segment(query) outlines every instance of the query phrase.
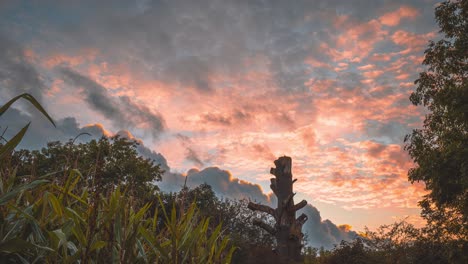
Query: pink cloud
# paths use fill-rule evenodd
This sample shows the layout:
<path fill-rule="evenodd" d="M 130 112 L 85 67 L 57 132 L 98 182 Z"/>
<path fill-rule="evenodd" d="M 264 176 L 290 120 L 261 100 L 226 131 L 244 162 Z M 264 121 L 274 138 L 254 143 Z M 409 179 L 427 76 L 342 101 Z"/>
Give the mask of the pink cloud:
<path fill-rule="evenodd" d="M 414 8 L 407 6 L 403 6 L 398 9 L 394 11 L 386 13 L 379 18 L 379 20 L 383 25 L 390 26 L 395 26 L 399 24 L 402 19 L 407 18 L 411 20 L 413 20 L 419 15 L 419 11 Z"/>
<path fill-rule="evenodd" d="M 336 48 L 332 48 L 327 45 L 322 47 L 325 52 L 335 61 L 348 60 L 348 61 L 359 62 L 373 50 L 373 46 L 378 42 L 383 40 L 388 33 L 387 31 L 383 30 L 379 21 L 374 19 L 363 23 L 353 23 L 348 21 L 346 24 L 339 26 L 335 25 L 341 33 L 335 38 L 335 44 Z"/>
<path fill-rule="evenodd" d="M 390 54 L 380 53 L 374 53 L 370 58 L 371 61 L 387 61 L 391 60 L 391 56 Z"/>
<path fill-rule="evenodd" d="M 411 75 L 407 73 L 402 73 L 398 75 L 394 78 L 396 79 L 399 80 L 404 80 L 408 79 Z"/>
<path fill-rule="evenodd" d="M 332 67 L 326 62 L 324 62 L 316 59 L 312 57 L 308 57 L 304 62 L 304 63 L 312 66 L 318 68 L 330 69 Z"/>
<path fill-rule="evenodd" d="M 88 63 L 92 63 L 96 58 L 98 54 L 96 50 L 91 49 L 87 49 L 82 51 L 80 55 L 73 55 L 62 53 L 52 54 L 45 57 L 40 60 L 43 66 L 49 69 L 53 68 L 60 65 L 64 66 L 63 65 L 71 67 L 75 67 L 82 64 Z"/>
<path fill-rule="evenodd" d="M 381 70 L 375 70 L 373 71 L 367 71 L 363 73 L 363 76 L 367 78 L 377 78 L 383 74 L 384 72 Z"/>
<path fill-rule="evenodd" d="M 296 94 L 276 93 L 273 78 L 267 70 L 259 68 L 237 76 L 214 75 L 210 77 L 215 85 L 230 85 L 225 89 L 220 89 L 209 95 L 197 93 L 190 89 L 181 89 L 175 85 L 147 79 L 121 66 L 102 63 L 87 68 L 88 74 L 107 87 L 121 87 L 116 95 L 125 94 L 161 113 L 167 121 L 168 128 L 173 132 L 188 131 L 193 140 L 191 147 L 197 151 L 202 160 L 209 160 L 209 166 L 216 165 L 231 171 L 235 175 L 246 175 L 246 180 L 268 181 L 268 160 L 283 155 L 293 155 L 295 176 L 302 181 L 297 189 L 314 199 L 321 199 L 325 202 L 334 203 L 347 208 L 378 208 L 383 202 L 385 206 L 406 207 L 415 206 L 420 192 L 406 182 L 405 175 L 408 166 L 398 146 L 385 147 L 377 156 L 368 154 L 381 146 L 365 141 L 350 142 L 347 136 L 353 134 L 362 135 L 365 128 L 365 121 L 369 119 L 384 121 L 409 114 L 406 107 L 396 108 L 391 104 L 408 96 L 402 93 L 382 98 L 369 98 L 363 91 L 369 88 L 386 89 L 375 85 L 375 79 L 383 74 L 376 65 L 364 62 L 358 69 L 364 71 L 366 79 L 360 88 L 344 89 L 335 78 L 312 78 L 306 83 L 310 93 Z M 184 160 L 185 150 L 176 140 L 170 138 L 157 143 L 157 147 L 165 156 L 171 166 L 183 171 L 193 166 Z M 351 49 L 333 50 L 351 60 L 337 62 L 332 65 L 346 68 L 353 58 L 352 52 L 366 46 L 359 44 Z M 317 67 L 329 67 L 327 63 L 309 59 L 308 63 Z M 405 62 L 401 61 L 394 67 L 403 67 Z M 355 31 L 357 37 L 365 33 Z M 310 103 L 311 107 L 303 107 Z"/>
<path fill-rule="evenodd" d="M 358 67 L 359 70 L 364 70 L 364 71 L 373 69 L 373 68 L 376 66 L 372 64 L 368 64 L 363 66 Z"/>
<path fill-rule="evenodd" d="M 399 31 L 394 32 L 391 38 L 394 43 L 398 45 L 404 46 L 409 48 L 412 50 L 417 50 L 422 48 L 427 45 L 429 39 L 431 39 L 435 37 L 435 33 L 433 32 L 428 33 L 424 34 L 416 34 L 402 30 L 397 30 Z"/>

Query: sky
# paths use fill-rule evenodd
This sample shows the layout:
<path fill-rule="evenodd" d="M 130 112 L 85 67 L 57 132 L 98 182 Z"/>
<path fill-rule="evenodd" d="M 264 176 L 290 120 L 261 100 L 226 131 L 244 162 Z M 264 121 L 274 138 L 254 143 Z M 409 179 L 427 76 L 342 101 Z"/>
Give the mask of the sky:
<path fill-rule="evenodd" d="M 276 158 L 285 155 L 292 157 L 297 202 L 305 198 L 311 206 L 305 208 L 311 213 L 309 231 L 324 229 L 318 236 L 338 230 L 333 239 L 346 237 L 350 230 L 362 231 L 366 225 L 371 229 L 403 219 L 420 226 L 424 223 L 419 216 L 418 202 L 425 193 L 424 184 L 407 182 L 407 171 L 414 165 L 404 149 L 404 136 L 423 124 L 425 109 L 412 106 L 408 98 L 415 87 L 414 82 L 424 68 L 421 64 L 428 41 L 438 39 L 438 28 L 433 13 L 438 1 L 426 0 L 338 1 L 334 0 L 260 1 L 201 0 L 197 1 L 17 1 L 1 0 L 0 5 L 0 104 L 22 92 L 32 93 L 58 123 L 56 129 L 26 103 L 19 103 L 0 118 L 0 125 L 8 138 L 31 120 L 32 124 L 20 147 L 41 148 L 47 141 L 71 139 L 85 130 L 95 136 L 120 134 L 141 142 L 140 153 L 154 159 L 166 169 L 161 188 L 167 190 L 179 190 L 187 174 L 192 185 L 208 182 L 221 197 L 248 198 L 272 204 L 269 170 Z"/>

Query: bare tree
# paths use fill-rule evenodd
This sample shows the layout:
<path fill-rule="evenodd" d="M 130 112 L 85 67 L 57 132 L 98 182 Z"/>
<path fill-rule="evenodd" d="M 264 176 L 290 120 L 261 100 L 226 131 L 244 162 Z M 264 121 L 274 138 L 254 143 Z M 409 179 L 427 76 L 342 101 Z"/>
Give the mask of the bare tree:
<path fill-rule="evenodd" d="M 292 158 L 284 156 L 274 161 L 276 168 L 271 168 L 270 173 L 276 177 L 270 179 L 271 183 L 270 187 L 277 198 L 277 208 L 274 209 L 266 205 L 258 204 L 250 202 L 248 208 L 255 211 L 259 211 L 267 213 L 274 217 L 276 223 L 273 227 L 263 221 L 256 219 L 252 223 L 258 226 L 275 236 L 277 242 L 277 246 L 276 250 L 281 257 L 288 260 L 300 261 L 303 235 L 301 231 L 303 225 L 307 220 L 307 216 L 303 213 L 296 219 L 296 212 L 306 205 L 308 201 L 304 200 L 294 205 L 293 183 L 298 179 L 292 179 Z"/>

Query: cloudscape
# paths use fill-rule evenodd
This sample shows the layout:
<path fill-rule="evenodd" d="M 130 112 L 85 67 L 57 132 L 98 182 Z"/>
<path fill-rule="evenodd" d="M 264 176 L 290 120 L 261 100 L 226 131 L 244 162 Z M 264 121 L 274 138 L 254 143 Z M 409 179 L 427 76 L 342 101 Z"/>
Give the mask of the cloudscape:
<path fill-rule="evenodd" d="M 418 202 L 426 192 L 422 183 L 409 183 L 407 172 L 414 165 L 404 149 L 404 136 L 423 124 L 424 110 L 411 104 L 408 97 L 415 88 L 414 81 L 424 69 L 421 65 L 428 42 L 440 37 L 433 13 L 437 1 L 425 0 L 339 1 L 329 0 L 299 1 L 177 1 L 56 1 L 0 1 L 0 104 L 23 92 L 28 92 L 39 100 L 58 124 L 56 129 L 27 104 L 17 104 L 1 117 L 2 125 L 9 126 L 4 137 L 11 137 L 31 119 L 33 124 L 19 147 L 35 149 L 52 140 L 67 140 L 85 131 L 95 137 L 118 134 L 140 141 L 139 153 L 156 161 L 166 170 L 159 188 L 169 191 L 179 191 L 187 178 L 192 187 L 204 182 L 209 183 L 220 197 L 245 198 L 268 204 L 272 202 L 269 170 L 276 158 L 285 155 L 292 157 L 296 196 L 308 201 L 309 224 L 305 226 L 314 239 L 311 244 L 330 246 L 363 230 L 405 219 L 418 226 L 422 225 Z"/>

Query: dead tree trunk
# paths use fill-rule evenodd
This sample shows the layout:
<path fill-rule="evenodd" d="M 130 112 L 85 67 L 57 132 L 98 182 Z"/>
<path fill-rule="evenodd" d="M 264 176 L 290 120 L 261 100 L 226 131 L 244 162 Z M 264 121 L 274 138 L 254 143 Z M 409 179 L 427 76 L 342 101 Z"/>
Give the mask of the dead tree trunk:
<path fill-rule="evenodd" d="M 303 235 L 301 231 L 303 225 L 307 220 L 307 215 L 301 214 L 296 220 L 296 211 L 304 207 L 308 202 L 304 200 L 295 205 L 293 198 L 295 194 L 293 191 L 293 184 L 297 179 L 293 180 L 291 171 L 292 165 L 292 161 L 290 157 L 283 156 L 273 162 L 277 168 L 271 168 L 270 173 L 276 177 L 270 179 L 271 183 L 270 187 L 277 198 L 277 208 L 275 209 L 268 206 L 249 202 L 248 209 L 255 210 L 267 213 L 273 216 L 276 222 L 274 227 L 271 226 L 258 219 L 254 220 L 253 224 L 258 226 L 275 236 L 277 243 L 277 251 L 281 257 L 289 260 L 300 261 Z"/>

